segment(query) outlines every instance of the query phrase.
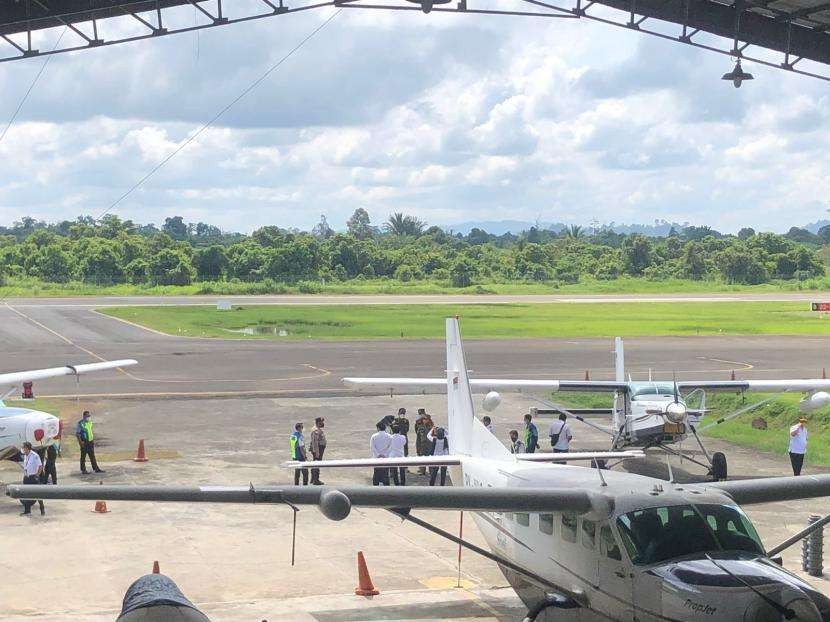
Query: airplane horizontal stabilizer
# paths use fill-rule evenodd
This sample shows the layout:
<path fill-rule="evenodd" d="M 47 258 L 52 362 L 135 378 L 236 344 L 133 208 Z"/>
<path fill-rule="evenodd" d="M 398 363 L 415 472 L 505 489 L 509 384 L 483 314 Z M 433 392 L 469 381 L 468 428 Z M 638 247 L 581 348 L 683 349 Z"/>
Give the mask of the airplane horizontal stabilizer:
<path fill-rule="evenodd" d="M 568 391 L 603 392 L 628 391 L 628 384 L 624 382 L 608 381 L 508 379 L 472 378 L 469 382 L 471 390 L 475 393 L 486 393 L 493 390 L 521 393 Z M 388 393 L 409 394 L 443 393 L 446 389 L 446 380 L 439 378 L 385 378 L 347 377 L 342 380 L 347 387 L 358 390 L 374 390 Z"/>
<path fill-rule="evenodd" d="M 284 462 L 280 466 L 287 469 L 308 468 L 352 467 L 361 468 L 384 467 L 452 466 L 460 465 L 462 456 L 442 455 L 438 456 L 404 457 L 398 458 L 373 458 L 341 459 L 314 461 L 290 461 Z"/>
<path fill-rule="evenodd" d="M 644 459 L 646 456 L 644 452 L 639 450 L 630 450 L 628 451 L 611 451 L 589 452 L 546 453 L 518 454 L 517 459 L 523 462 L 564 462 L 590 460 L 610 460 L 633 459 Z"/>

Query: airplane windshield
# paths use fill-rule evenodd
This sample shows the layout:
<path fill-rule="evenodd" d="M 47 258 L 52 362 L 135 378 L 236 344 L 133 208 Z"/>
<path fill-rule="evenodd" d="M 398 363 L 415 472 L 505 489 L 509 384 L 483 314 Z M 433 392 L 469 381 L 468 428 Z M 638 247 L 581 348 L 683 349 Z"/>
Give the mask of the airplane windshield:
<path fill-rule="evenodd" d="M 741 551 L 764 554 L 764 550 L 756 532 L 746 516 L 736 507 L 712 504 L 700 504 L 649 508 L 628 513 L 619 517 L 617 522 L 623 540 L 634 565 L 648 565 L 693 554 L 720 550 Z"/>
<path fill-rule="evenodd" d="M 669 383 L 655 383 L 651 384 L 640 386 L 633 390 L 631 397 L 632 400 L 643 399 L 648 399 L 649 397 L 660 396 L 673 396 L 673 385 Z"/>

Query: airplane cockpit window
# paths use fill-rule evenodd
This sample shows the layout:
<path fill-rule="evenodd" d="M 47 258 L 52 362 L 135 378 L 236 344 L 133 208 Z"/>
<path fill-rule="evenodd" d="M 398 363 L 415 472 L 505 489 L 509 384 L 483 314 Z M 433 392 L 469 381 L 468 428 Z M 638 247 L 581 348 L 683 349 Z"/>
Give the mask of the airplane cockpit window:
<path fill-rule="evenodd" d="M 735 507 L 712 504 L 694 505 L 707 522 L 719 543 L 724 550 L 731 550 L 748 551 L 754 553 L 764 554 L 764 550 L 758 535 L 750 521 L 740 509 Z"/>
<path fill-rule="evenodd" d="M 568 542 L 575 543 L 577 539 L 577 526 L 578 520 L 576 515 L 574 514 L 563 513 L 562 518 L 562 539 Z"/>
<path fill-rule="evenodd" d="M 655 383 L 653 384 L 641 386 L 634 389 L 631 395 L 631 399 L 636 401 L 638 399 L 648 400 L 653 398 L 656 396 L 665 396 L 672 397 L 674 393 L 674 386 L 670 383 Z"/>
<path fill-rule="evenodd" d="M 685 505 L 651 508 L 631 512 L 618 518 L 617 523 L 625 546 L 633 563 L 637 565 L 647 565 L 693 554 L 721 550 L 741 550 L 764 554 L 755 530 L 745 516 L 735 507 L 708 504 L 699 506 Z"/>
<path fill-rule="evenodd" d="M 601 553 L 611 560 L 621 561 L 622 557 L 620 548 L 609 525 L 602 525 L 600 533 L 600 539 Z"/>

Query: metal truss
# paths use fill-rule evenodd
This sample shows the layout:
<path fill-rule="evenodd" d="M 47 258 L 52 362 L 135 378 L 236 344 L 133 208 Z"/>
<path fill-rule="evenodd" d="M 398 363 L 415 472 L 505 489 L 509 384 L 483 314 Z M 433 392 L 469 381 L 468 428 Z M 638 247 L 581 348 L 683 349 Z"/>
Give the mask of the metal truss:
<path fill-rule="evenodd" d="M 356 10 L 417 11 L 441 13 L 592 20 L 681 43 L 698 48 L 830 82 L 830 3 L 819 0 L 811 7 L 788 7 L 788 0 L 736 0 L 731 4 L 707 0 L 573 0 L 575 4 L 533 0 L 502 0 L 496 9 L 486 0 L 334 0 L 305 4 L 293 4 L 303 0 L 252 0 L 246 3 L 247 11 L 243 11 L 240 2 L 209 0 L 5 0 L 6 8 L 0 8 L 0 62 L 10 61 L 138 41 L 329 7 Z M 63 27 L 65 34 L 51 49 L 39 49 L 37 45 L 56 40 L 53 29 Z M 802 68 L 802 60 L 815 61 L 828 72 Z"/>

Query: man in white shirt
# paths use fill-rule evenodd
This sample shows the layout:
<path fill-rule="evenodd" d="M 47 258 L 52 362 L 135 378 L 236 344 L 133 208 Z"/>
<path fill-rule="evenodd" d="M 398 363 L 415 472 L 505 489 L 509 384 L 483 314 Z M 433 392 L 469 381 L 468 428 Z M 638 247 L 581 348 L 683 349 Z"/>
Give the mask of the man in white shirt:
<path fill-rule="evenodd" d="M 559 419 L 555 421 L 551 424 L 549 432 L 552 448 L 554 453 L 565 453 L 569 451 L 569 444 L 573 437 L 570 427 L 566 422 L 567 418 L 566 414 L 563 413 L 559 415 Z"/>
<path fill-rule="evenodd" d="M 789 453 L 794 476 L 800 476 L 808 443 L 807 419 L 802 416 L 797 423 L 790 428 Z"/>
<path fill-rule="evenodd" d="M 390 440 L 389 457 L 394 458 L 401 458 L 405 457 L 406 451 L 407 437 L 402 434 L 400 426 L 394 425 L 391 427 L 392 433 Z M 392 481 L 396 485 L 406 486 L 406 473 L 407 469 L 404 467 L 393 467 L 389 470 L 392 477 Z"/>
<path fill-rule="evenodd" d="M 436 456 L 450 455 L 448 439 L 445 430 L 437 426 L 426 435 L 432 446 L 431 455 Z M 440 470 L 440 485 L 444 487 L 446 479 L 447 466 L 436 467 L 430 467 L 430 486 L 434 486 Z"/>
<path fill-rule="evenodd" d="M 373 458 L 385 458 L 389 457 L 392 436 L 385 431 L 385 426 L 383 422 L 376 423 L 377 431 L 370 439 L 370 449 Z M 384 485 L 389 486 L 389 471 L 388 467 L 375 467 L 373 477 L 373 486 Z"/>
<path fill-rule="evenodd" d="M 520 454 L 525 453 L 525 447 L 523 441 L 519 437 L 518 430 L 511 430 L 509 433 L 509 437 L 511 442 L 510 447 L 511 453 L 516 454 Z"/>
<path fill-rule="evenodd" d="M 24 442 L 22 451 L 23 457 L 21 464 L 24 473 L 23 484 L 39 484 L 41 475 L 43 470 L 42 460 L 38 454 L 32 450 L 32 445 L 28 442 Z M 34 500 L 21 500 L 24 510 L 21 514 L 22 516 L 31 515 L 31 509 L 35 502 Z M 45 508 L 42 500 L 38 500 L 41 515 L 45 515 Z"/>

